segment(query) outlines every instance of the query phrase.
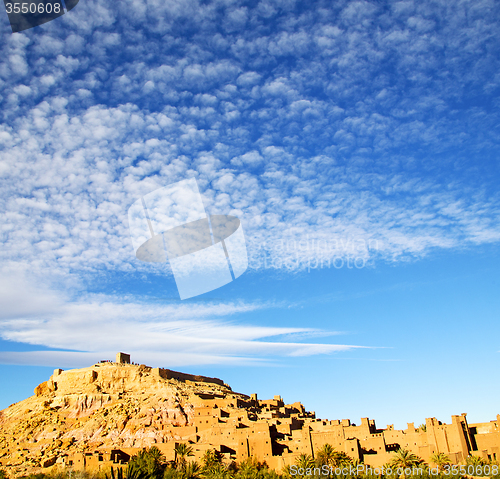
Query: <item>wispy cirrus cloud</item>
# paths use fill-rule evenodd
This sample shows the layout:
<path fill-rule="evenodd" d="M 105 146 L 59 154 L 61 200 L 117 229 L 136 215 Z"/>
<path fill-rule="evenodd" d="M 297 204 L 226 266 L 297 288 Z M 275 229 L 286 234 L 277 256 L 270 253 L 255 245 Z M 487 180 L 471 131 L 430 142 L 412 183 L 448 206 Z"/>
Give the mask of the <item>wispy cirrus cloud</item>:
<path fill-rule="evenodd" d="M 312 334 L 331 335 L 335 333 L 300 327 L 278 327 L 253 325 L 232 319 L 253 311 L 272 308 L 278 305 L 241 302 L 209 302 L 201 304 L 152 304 L 128 298 L 94 295 L 71 302 L 56 292 L 37 287 L 25 278 L 19 276 L 16 282 L 2 280 L 0 302 L 11 306 L 2 312 L 0 319 L 0 337 L 5 340 L 64 351 L 13 351 L 0 353 L 0 363 L 9 364 L 84 366 L 91 360 L 110 359 L 117 350 L 126 350 L 133 353 L 137 360 L 173 365 L 208 364 L 262 364 L 266 361 L 278 361 L 285 356 L 307 356 L 353 350 L 360 347 L 355 345 L 304 342 Z"/>

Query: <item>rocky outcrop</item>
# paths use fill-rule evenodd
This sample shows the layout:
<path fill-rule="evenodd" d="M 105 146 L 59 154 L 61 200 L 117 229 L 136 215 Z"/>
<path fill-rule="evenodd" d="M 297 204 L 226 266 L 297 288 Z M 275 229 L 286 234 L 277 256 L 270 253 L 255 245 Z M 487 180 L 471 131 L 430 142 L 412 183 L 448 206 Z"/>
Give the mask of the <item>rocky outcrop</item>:
<path fill-rule="evenodd" d="M 88 368 L 65 371 L 57 368 L 49 379 L 36 387 L 33 396 L 0 412 L 0 467 L 6 467 L 11 475 L 19 475 L 43 470 L 54 465 L 62 455 L 108 447 L 146 447 L 175 440 L 175 431 L 171 428 L 192 425 L 195 404 L 208 395 L 238 399 L 246 399 L 244 395 L 232 392 L 223 382 L 214 378 L 195 377 L 167 370 L 152 369 L 146 366 L 114 363 L 100 363 Z"/>

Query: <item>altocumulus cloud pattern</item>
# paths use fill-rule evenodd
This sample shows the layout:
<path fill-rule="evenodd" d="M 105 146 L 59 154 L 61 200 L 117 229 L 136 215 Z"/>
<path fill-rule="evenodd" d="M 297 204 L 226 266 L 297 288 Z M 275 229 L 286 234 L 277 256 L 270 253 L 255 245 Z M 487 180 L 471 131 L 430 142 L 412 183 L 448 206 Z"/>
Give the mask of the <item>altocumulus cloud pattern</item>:
<path fill-rule="evenodd" d="M 239 218 L 228 215 L 207 215 L 203 203 L 196 180 L 188 179 L 151 192 L 135 202 L 130 208 L 128 213 L 131 236 L 136 256 L 140 261 L 161 263 L 169 260 L 181 299 L 186 299 L 211 291 L 224 285 L 243 274 L 248 266 L 248 260 L 243 232 Z"/>

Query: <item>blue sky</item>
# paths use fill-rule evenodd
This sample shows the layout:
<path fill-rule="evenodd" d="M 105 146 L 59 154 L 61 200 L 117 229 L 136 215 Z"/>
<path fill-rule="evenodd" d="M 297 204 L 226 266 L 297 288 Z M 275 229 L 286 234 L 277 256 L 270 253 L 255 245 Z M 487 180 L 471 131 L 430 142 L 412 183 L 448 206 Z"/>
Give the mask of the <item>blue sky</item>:
<path fill-rule="evenodd" d="M 6 13 L 0 23 L 0 183 L 1 233 L 0 318 L 0 408 L 24 398 L 57 367 L 81 367 L 120 351 L 132 352 L 134 361 L 222 377 L 236 390 L 265 397 L 281 393 L 287 401 L 299 400 L 322 417 L 333 419 L 371 417 L 380 425 L 422 421 L 431 415 L 448 422 L 451 414 L 469 413 L 470 421 L 492 420 L 497 413 L 499 344 L 499 175 L 500 10 L 494 1 L 308 2 L 283 1 L 223 2 L 122 0 L 117 6 L 99 1 L 81 0 L 75 9 L 50 23 L 12 35 Z M 208 213 L 239 216 L 246 236 L 250 270 L 229 285 L 193 299 L 180 301 L 169 266 L 142 263 L 135 259 L 128 228 L 127 210 L 138 198 L 156 188 L 189 178 L 196 178 Z"/>

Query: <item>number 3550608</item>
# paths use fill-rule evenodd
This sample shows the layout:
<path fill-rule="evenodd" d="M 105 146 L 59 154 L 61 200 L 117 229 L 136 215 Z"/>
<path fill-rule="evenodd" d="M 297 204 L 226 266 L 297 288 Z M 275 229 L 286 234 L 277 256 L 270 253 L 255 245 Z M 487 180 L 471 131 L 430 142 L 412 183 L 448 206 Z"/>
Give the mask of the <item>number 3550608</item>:
<path fill-rule="evenodd" d="M 56 13 L 56 14 L 61 12 L 61 3 L 49 3 L 45 4 L 41 3 L 7 3 L 6 5 L 7 13 L 21 13 L 25 14 L 30 13 L 34 14 L 37 13 L 41 14 L 44 13 Z"/>

